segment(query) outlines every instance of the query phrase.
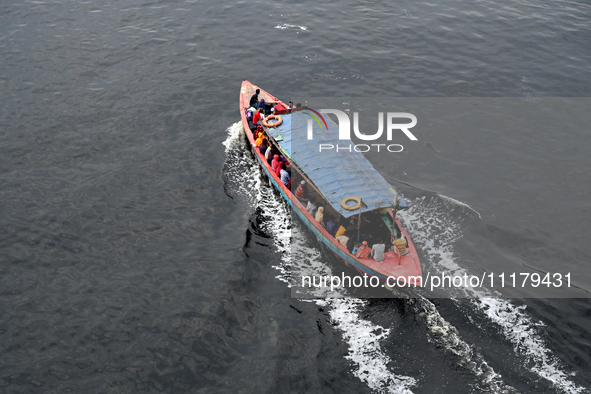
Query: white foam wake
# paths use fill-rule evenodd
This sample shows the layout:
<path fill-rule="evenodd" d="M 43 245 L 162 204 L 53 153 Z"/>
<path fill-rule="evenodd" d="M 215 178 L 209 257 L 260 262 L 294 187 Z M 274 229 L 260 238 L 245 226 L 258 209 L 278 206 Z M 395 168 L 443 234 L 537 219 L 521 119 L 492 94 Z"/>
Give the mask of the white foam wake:
<path fill-rule="evenodd" d="M 545 325 L 540 322 L 534 322 L 525 312 L 526 306 L 516 306 L 503 299 L 481 298 L 473 300 L 474 305 L 486 314 L 489 319 L 499 325 L 504 335 L 514 346 L 514 351 L 518 354 L 524 356 L 531 371 L 552 383 L 556 388 L 565 393 L 574 394 L 589 392 L 568 379 L 569 375 L 561 370 L 560 361 L 554 358 L 537 331 Z"/>
<path fill-rule="evenodd" d="M 286 30 L 284 29 L 293 28 L 298 28 L 303 31 L 307 31 L 309 29 L 305 26 L 301 26 L 284 23 L 276 26 L 274 27 L 277 29 Z"/>
<path fill-rule="evenodd" d="M 429 260 L 430 269 L 437 273 L 443 272 L 455 275 L 463 275 L 467 271 L 458 265 L 453 251 L 453 243 L 461 237 L 461 230 L 462 220 L 470 220 L 474 214 L 481 215 L 466 204 L 460 203 L 454 208 L 456 200 L 446 197 L 440 200 L 436 198 L 429 199 L 421 197 L 414 200 L 407 211 L 400 212 L 400 217 L 415 243 L 419 246 Z M 490 320 L 498 325 L 506 338 L 514 345 L 514 352 L 518 355 L 525 358 L 527 366 L 531 371 L 541 377 L 550 381 L 552 385 L 562 392 L 572 394 L 585 392 L 584 388 L 577 386 L 562 369 L 558 360 L 550 355 L 551 353 L 538 332 L 543 323 L 535 321 L 525 313 L 525 306 L 516 306 L 509 301 L 501 298 L 487 298 L 470 288 L 463 288 L 463 296 L 474 298 L 472 304 L 486 315 Z M 458 219 L 452 220 L 450 214 L 451 210 L 468 208 Z"/>
<path fill-rule="evenodd" d="M 299 277 L 303 275 L 331 275 L 330 267 L 323 263 L 321 252 L 314 248 L 309 247 L 303 231 L 291 231 L 293 226 L 287 205 L 273 190 L 273 188 L 262 181 L 262 173 L 253 157 L 245 148 L 245 139 L 242 124 L 239 122 L 228 128 L 228 138 L 223 142 L 227 156 L 224 170 L 227 180 L 234 191 L 243 195 L 262 216 L 261 228 L 273 238 L 275 247 L 281 258 L 280 265 L 274 266 L 279 272 L 278 279 L 290 284 L 294 276 Z M 348 346 L 347 358 L 352 364 L 352 373 L 367 385 L 372 390 L 383 393 L 400 394 L 412 394 L 410 387 L 416 385 L 416 380 L 411 377 L 396 375 L 387 366 L 391 360 L 381 349 L 380 342 L 387 338 L 391 331 L 362 318 L 359 312 L 367 302 L 352 298 L 337 298 L 313 301 L 329 310 L 329 315 L 334 324 L 341 332 Z"/>
<path fill-rule="evenodd" d="M 370 322 L 360 318 L 360 311 L 367 304 L 364 300 L 348 298 L 340 298 L 323 301 L 318 299 L 317 304 L 327 303 L 331 308 L 329 314 L 338 329 L 342 331 L 343 337 L 348 342 L 349 352 L 347 358 L 353 362 L 356 368 L 352 373 L 374 390 L 382 393 L 403 394 L 411 393 L 410 388 L 416 384 L 416 380 L 410 377 L 394 375 L 387 366 L 391 359 L 381 350 L 380 342 L 387 339 L 390 333 L 390 329 L 385 329 Z"/>

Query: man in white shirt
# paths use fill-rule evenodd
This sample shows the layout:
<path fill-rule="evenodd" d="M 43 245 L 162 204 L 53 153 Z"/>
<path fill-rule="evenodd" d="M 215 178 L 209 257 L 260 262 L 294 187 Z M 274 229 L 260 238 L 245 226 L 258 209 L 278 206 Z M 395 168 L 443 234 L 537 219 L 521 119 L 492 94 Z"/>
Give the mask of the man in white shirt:
<path fill-rule="evenodd" d="M 385 248 L 385 244 L 381 240 L 380 243 L 374 244 L 371 251 L 370 257 L 372 257 L 376 262 L 380 262 L 384 260 L 385 258 L 384 254 Z"/>

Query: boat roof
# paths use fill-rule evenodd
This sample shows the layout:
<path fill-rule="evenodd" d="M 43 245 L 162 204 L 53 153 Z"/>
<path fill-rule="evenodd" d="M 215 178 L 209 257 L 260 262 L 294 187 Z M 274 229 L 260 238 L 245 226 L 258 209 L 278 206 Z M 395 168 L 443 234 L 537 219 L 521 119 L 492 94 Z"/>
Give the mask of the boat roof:
<path fill-rule="evenodd" d="M 306 109 L 301 110 L 297 109 L 295 113 L 280 115 L 283 121 L 279 127 L 268 129 L 268 133 L 274 138 L 282 150 L 305 174 L 314 184 L 324 197 L 338 213 L 347 218 L 359 214 L 359 209 L 353 210 L 344 209 L 341 205 L 342 200 L 351 196 L 361 198 L 365 205 L 360 212 L 366 212 L 384 208 L 391 208 L 397 196 L 397 191 L 373 167 L 363 154 L 353 149 L 354 144 L 349 140 L 340 140 L 338 127 L 327 115 L 323 116 L 327 123 L 317 122 L 318 112 Z M 313 119 L 313 139 L 308 139 L 308 119 Z M 335 148 L 319 150 L 319 144 L 330 144 Z M 400 197 L 399 204 L 400 208 L 407 208 L 406 202 Z M 336 150 L 337 144 L 341 149 Z M 347 150 L 351 145 L 351 151 Z"/>

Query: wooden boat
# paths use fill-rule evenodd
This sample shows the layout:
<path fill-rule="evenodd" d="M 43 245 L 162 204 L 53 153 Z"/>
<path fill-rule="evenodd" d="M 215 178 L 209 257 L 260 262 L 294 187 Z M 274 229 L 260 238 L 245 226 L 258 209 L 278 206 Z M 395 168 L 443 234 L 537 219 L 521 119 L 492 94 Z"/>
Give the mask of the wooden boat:
<path fill-rule="evenodd" d="M 405 286 L 421 286 L 422 280 L 421 266 L 414 246 L 408 234 L 396 216 L 396 210 L 407 206 L 403 199 L 396 199 L 398 194 L 360 153 L 356 152 L 340 162 L 339 156 L 331 157 L 312 149 L 299 149 L 301 153 L 295 152 L 290 145 L 295 139 L 296 124 L 302 126 L 296 115 L 305 108 L 296 108 L 279 115 L 283 121 L 281 126 L 264 128 L 266 137 L 291 164 L 291 170 L 294 192 L 282 183 L 256 145 L 253 133 L 249 127 L 247 115 L 250 100 L 256 89 L 260 89 L 258 99 L 264 99 L 267 105 L 279 103 L 285 108 L 289 107 L 277 98 L 244 79 L 240 92 L 240 111 L 245 132 L 254 155 L 262 169 L 273 185 L 307 227 L 337 256 L 363 273 L 376 277 L 390 285 Z M 354 241 L 362 241 L 371 233 L 379 232 L 378 237 L 388 238 L 388 244 L 398 239 L 405 239 L 407 243 L 406 254 L 399 254 L 397 248 L 392 246 L 390 251 L 384 252 L 385 258 L 381 263 L 369 258 L 358 258 L 351 254 L 347 247 L 338 241 L 309 213 L 304 204 L 295 198 L 296 189 L 302 179 L 306 182 L 308 192 L 324 204 L 325 216 L 329 210 L 334 216 L 339 215 L 342 223 L 349 223 L 349 228 L 364 223 L 359 232 L 353 231 Z M 343 201 L 343 196 L 359 197 L 364 204 L 358 209 L 351 211 Z M 324 117 L 328 130 L 338 127 L 328 117 Z M 355 179 L 355 173 L 363 173 L 362 179 Z M 367 223 L 376 226 L 368 230 Z M 326 138 L 331 138 L 329 133 L 324 133 Z M 317 164 L 320 159 L 324 161 L 322 165 Z M 301 140 L 305 143 L 306 138 L 302 136 Z M 363 180 L 371 181 L 364 185 Z M 399 203 L 395 207 L 393 200 Z"/>

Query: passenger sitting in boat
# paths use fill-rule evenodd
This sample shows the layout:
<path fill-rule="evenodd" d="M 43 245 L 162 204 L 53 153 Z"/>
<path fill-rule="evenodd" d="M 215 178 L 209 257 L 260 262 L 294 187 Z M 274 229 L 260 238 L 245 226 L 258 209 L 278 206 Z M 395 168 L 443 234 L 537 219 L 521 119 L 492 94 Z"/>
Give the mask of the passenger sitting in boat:
<path fill-rule="evenodd" d="M 403 237 L 395 240 L 393 243 L 396 247 L 396 251 L 399 255 L 403 255 L 407 253 L 408 253 L 407 246 L 408 248 L 408 241 Z"/>
<path fill-rule="evenodd" d="M 324 217 L 323 213 L 324 211 L 324 207 L 319 207 L 316 213 L 315 217 L 316 221 L 318 221 L 324 228 Z"/>
<path fill-rule="evenodd" d="M 285 170 L 285 164 L 281 162 L 280 161 L 276 168 L 275 173 L 279 179 L 281 176 L 281 171 L 284 170 Z"/>
<path fill-rule="evenodd" d="M 261 109 L 263 109 L 265 115 L 269 115 L 271 113 L 270 108 L 270 107 L 266 105 L 264 99 L 261 99 L 259 102 L 258 108 Z"/>
<path fill-rule="evenodd" d="M 270 149 L 266 152 L 265 157 L 269 165 L 272 167 L 272 161 L 274 158 L 274 157 L 278 152 L 274 145 L 270 145 Z"/>
<path fill-rule="evenodd" d="M 317 208 L 316 202 L 312 200 L 309 200 L 306 208 L 311 215 L 314 216 Z"/>
<path fill-rule="evenodd" d="M 335 235 L 335 238 L 339 238 L 337 237 L 344 235 L 346 231 L 346 228 L 342 225 L 341 224 L 337 231 Z"/>
<path fill-rule="evenodd" d="M 258 96 L 260 93 L 260 89 L 256 89 L 255 94 L 252 95 L 249 102 L 249 106 L 255 106 L 255 109 L 259 102 Z"/>
<path fill-rule="evenodd" d="M 344 234 L 336 238 L 336 240 L 340 242 L 343 246 L 347 247 L 348 241 L 349 243 L 349 238 Z"/>
<path fill-rule="evenodd" d="M 374 244 L 372 247 L 370 257 L 372 257 L 376 262 L 380 262 L 384 260 L 385 258 L 384 253 L 385 249 L 385 245 L 383 241 L 379 241 L 379 243 Z"/>
<path fill-rule="evenodd" d="M 334 238 L 339 224 L 332 218 L 334 217 L 329 217 L 327 222 L 326 224 L 326 228 L 330 235 L 332 235 Z"/>
<path fill-rule="evenodd" d="M 371 250 L 367 245 L 367 241 L 363 241 L 362 244 L 357 251 L 355 255 L 356 257 L 365 259 L 369 258 L 370 252 L 371 254 Z"/>
<path fill-rule="evenodd" d="M 254 113 L 253 118 L 253 123 L 256 124 L 254 125 L 259 124 L 260 120 L 264 117 L 264 113 L 262 108 L 258 108 L 260 109 Z"/>
<path fill-rule="evenodd" d="M 252 118 L 250 118 L 246 121 L 248 121 L 249 128 L 253 133 L 256 130 L 257 126 L 253 121 Z"/>
<path fill-rule="evenodd" d="M 261 125 L 257 125 L 256 129 L 253 131 L 253 135 L 254 139 L 258 138 L 259 133 L 263 130 L 261 130 Z"/>
<path fill-rule="evenodd" d="M 349 239 L 346 246 L 348 251 L 353 255 L 354 255 L 353 249 L 354 250 L 356 244 L 354 242 L 354 235 L 351 235 L 350 233 Z"/>
<path fill-rule="evenodd" d="M 277 168 L 281 163 L 280 159 L 278 154 L 275 154 L 272 163 L 272 168 L 275 173 L 277 173 Z"/>
<path fill-rule="evenodd" d="M 255 125 L 257 124 L 253 123 L 253 111 L 251 110 L 247 110 L 246 113 L 246 117 L 249 127 L 250 130 L 253 131 L 255 130 L 257 126 Z"/>
<path fill-rule="evenodd" d="M 282 168 L 280 171 L 280 177 L 283 184 L 287 186 L 290 182 L 291 177 L 285 168 L 285 164 L 282 164 Z"/>
<path fill-rule="evenodd" d="M 306 201 L 308 201 L 304 198 L 306 193 L 305 192 L 304 186 L 306 183 L 303 179 L 298 186 L 295 193 L 295 198 L 300 201 L 304 202 Z"/>
<path fill-rule="evenodd" d="M 265 138 L 263 133 L 259 133 L 258 136 L 258 137 L 255 142 L 255 145 L 258 147 L 260 147 L 262 143 Z"/>
<path fill-rule="evenodd" d="M 267 151 L 268 143 L 266 138 L 263 138 L 263 140 L 260 146 L 259 145 L 259 150 L 262 155 L 265 155 L 266 151 Z"/>
<path fill-rule="evenodd" d="M 352 255 L 355 255 L 357 252 L 360 246 L 360 244 L 359 243 L 355 243 L 353 248 L 351 252 Z"/>

